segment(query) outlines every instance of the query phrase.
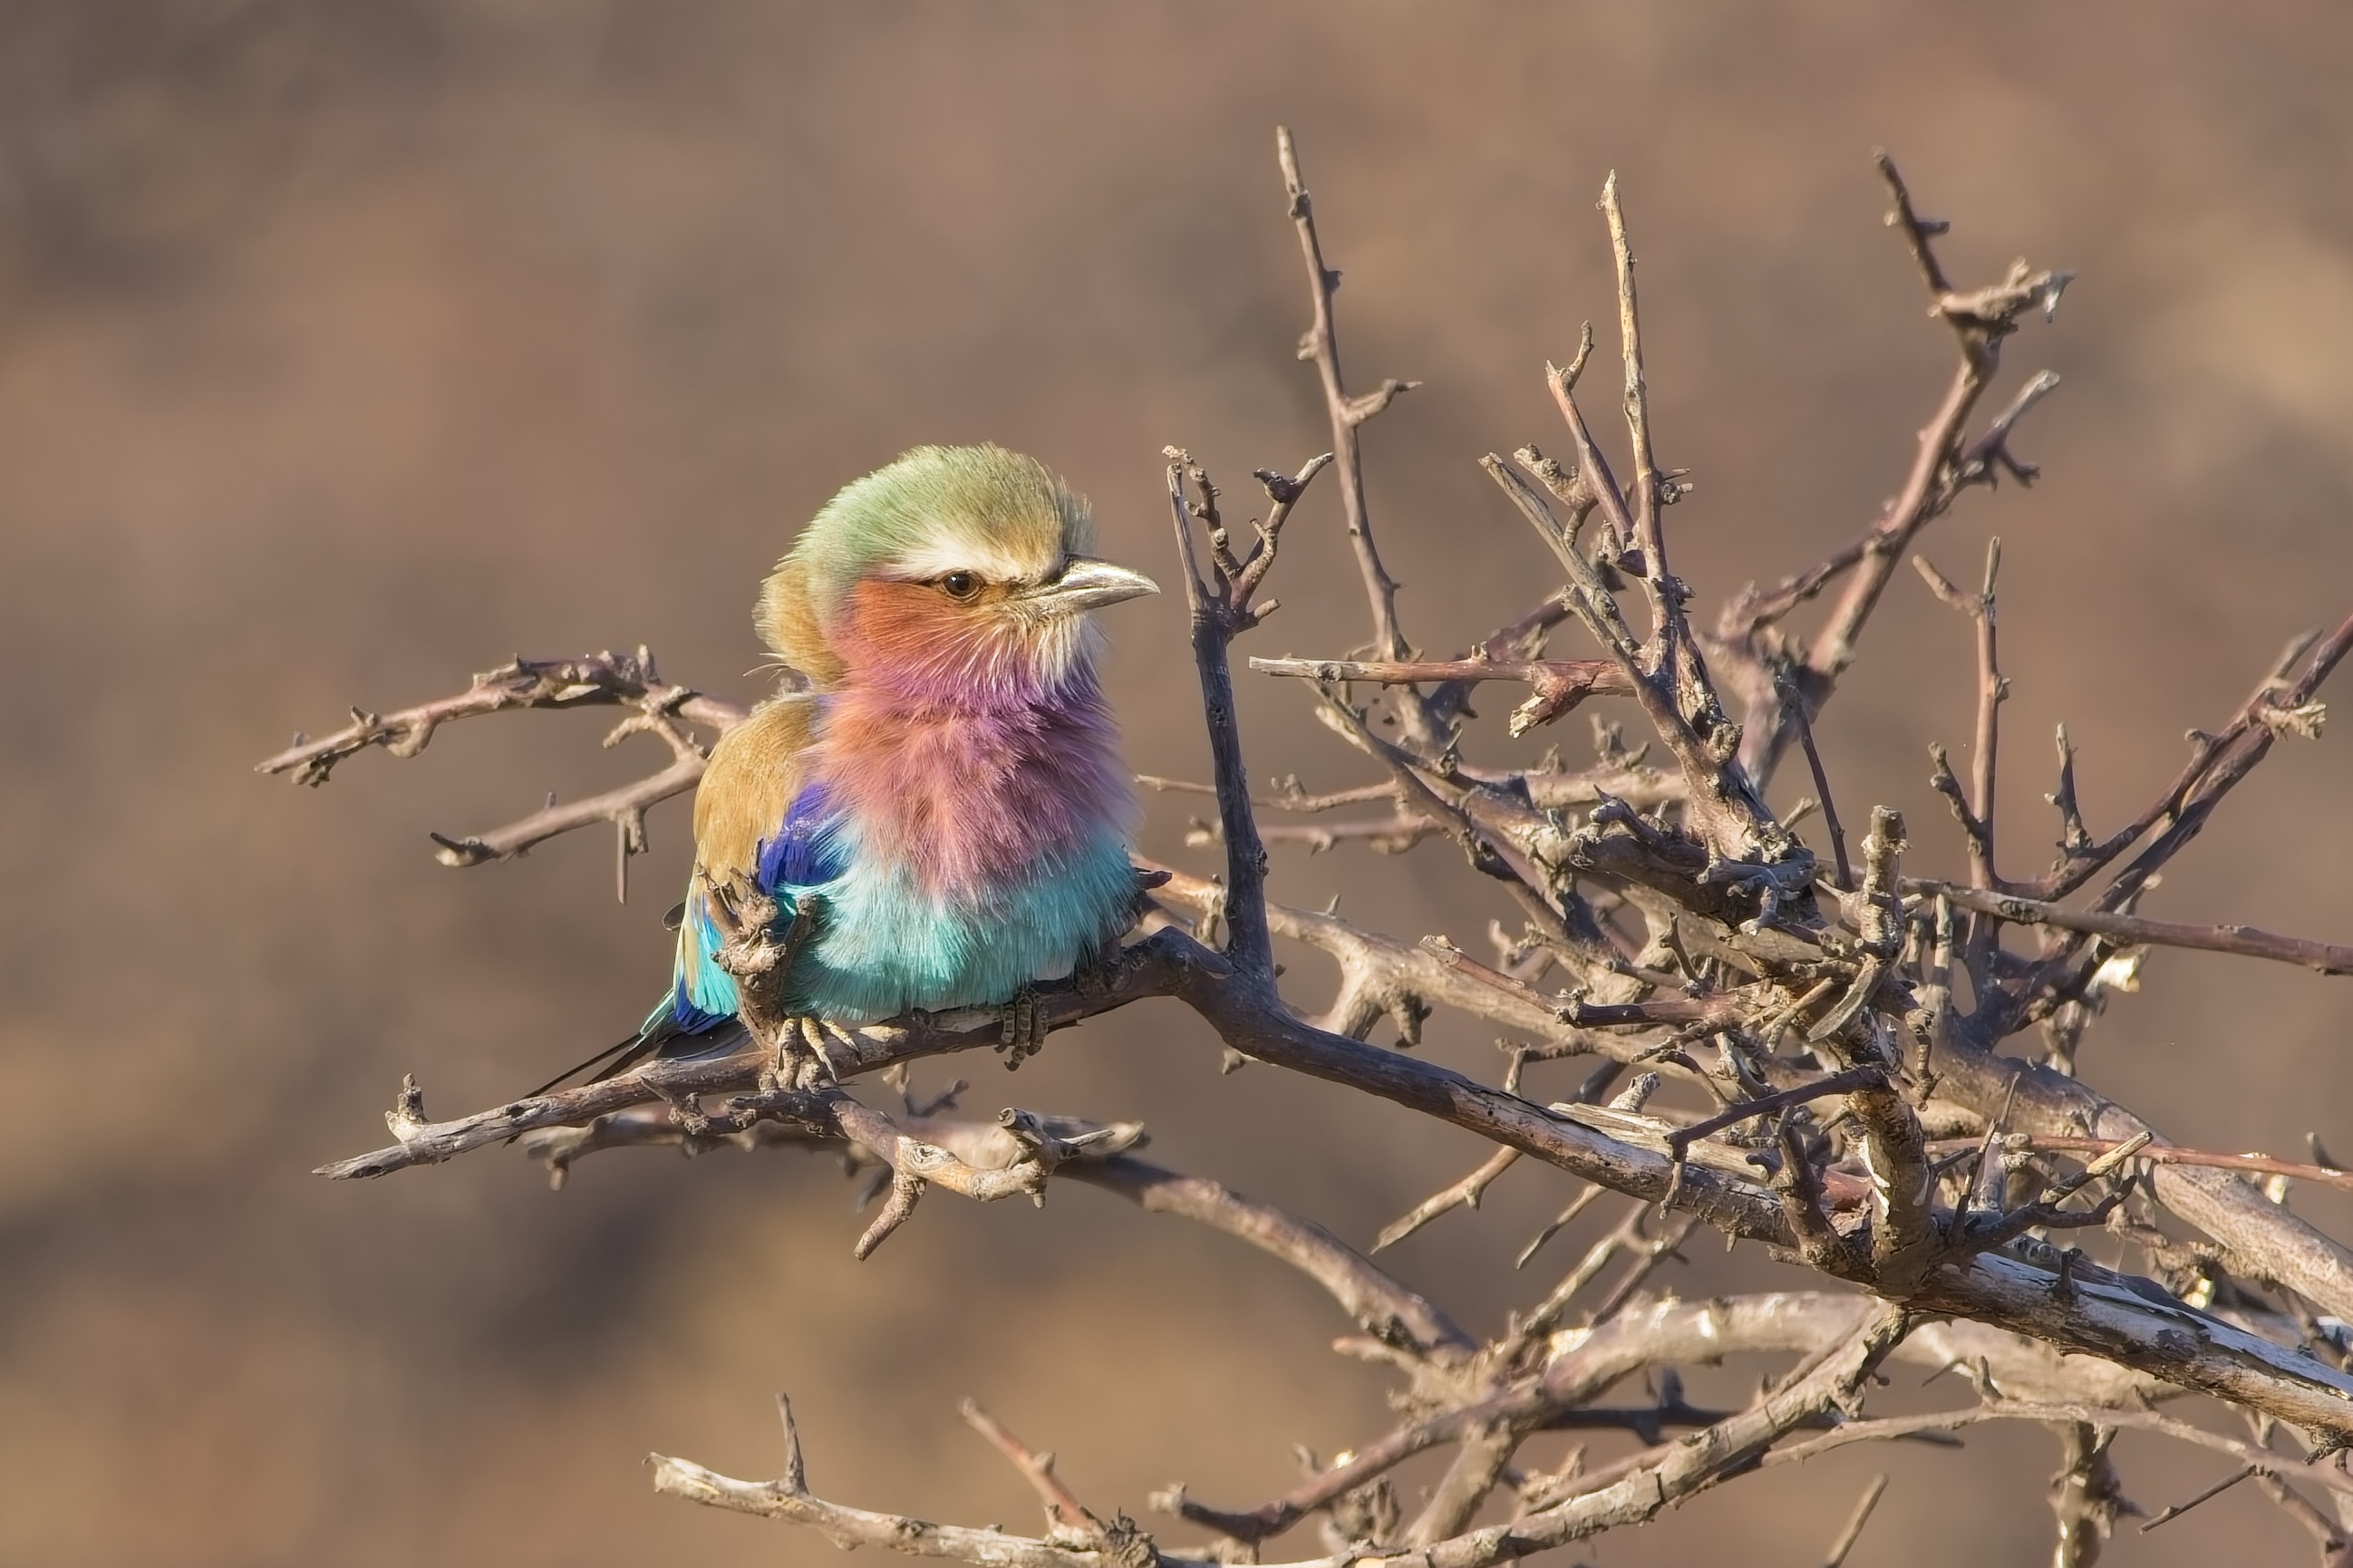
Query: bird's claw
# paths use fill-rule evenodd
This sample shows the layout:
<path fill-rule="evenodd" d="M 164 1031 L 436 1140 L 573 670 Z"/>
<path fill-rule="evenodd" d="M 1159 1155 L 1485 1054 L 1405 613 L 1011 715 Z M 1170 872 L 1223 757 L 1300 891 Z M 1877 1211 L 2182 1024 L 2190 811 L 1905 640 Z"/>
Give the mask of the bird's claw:
<path fill-rule="evenodd" d="M 1008 1070 L 1014 1070 L 1042 1048 L 1046 1033 L 1046 1024 L 1039 993 L 1033 985 L 1025 983 L 1002 1010 L 1002 1033 L 997 1050 L 1004 1056 Z"/>
<path fill-rule="evenodd" d="M 797 1014 L 784 1019 L 775 1033 L 775 1052 L 761 1076 L 763 1089 L 806 1090 L 826 1085 L 838 1085 L 839 1080 L 828 1047 L 828 1031 L 837 1027 L 816 1016 Z"/>

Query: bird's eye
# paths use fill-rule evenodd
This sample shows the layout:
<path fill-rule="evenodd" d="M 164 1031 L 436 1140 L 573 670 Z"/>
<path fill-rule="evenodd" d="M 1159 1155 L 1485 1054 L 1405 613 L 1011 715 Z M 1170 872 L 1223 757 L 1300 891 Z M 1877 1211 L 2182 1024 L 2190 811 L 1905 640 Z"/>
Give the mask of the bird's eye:
<path fill-rule="evenodd" d="M 974 574 L 966 572 L 954 572 L 939 579 L 939 585 L 951 598 L 960 601 L 968 601 L 976 595 L 981 585 L 979 580 Z"/>

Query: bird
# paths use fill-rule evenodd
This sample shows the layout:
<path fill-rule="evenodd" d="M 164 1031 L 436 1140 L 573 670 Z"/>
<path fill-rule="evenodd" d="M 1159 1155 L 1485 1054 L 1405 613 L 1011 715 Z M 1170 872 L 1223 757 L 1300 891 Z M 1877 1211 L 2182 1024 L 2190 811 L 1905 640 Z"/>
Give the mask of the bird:
<path fill-rule="evenodd" d="M 818 510 L 761 587 L 755 618 L 765 645 L 807 687 L 773 693 L 714 744 L 694 801 L 695 864 L 681 910 L 670 989 L 635 1034 L 534 1093 L 609 1058 L 600 1079 L 653 1055 L 696 1055 L 738 1014 L 737 981 L 717 961 L 725 935 L 714 900 L 745 885 L 788 912 L 814 894 L 817 917 L 783 981 L 784 1001 L 796 1016 L 846 1025 L 967 1007 L 1005 1008 L 1012 1065 L 1036 1046 L 1032 985 L 1098 966 L 1139 913 L 1139 886 L 1129 851 L 1140 811 L 1097 668 L 1104 642 L 1091 612 L 1159 591 L 1149 576 L 1095 556 L 1089 503 L 1039 461 L 994 445 L 919 447 L 844 488 Z"/>

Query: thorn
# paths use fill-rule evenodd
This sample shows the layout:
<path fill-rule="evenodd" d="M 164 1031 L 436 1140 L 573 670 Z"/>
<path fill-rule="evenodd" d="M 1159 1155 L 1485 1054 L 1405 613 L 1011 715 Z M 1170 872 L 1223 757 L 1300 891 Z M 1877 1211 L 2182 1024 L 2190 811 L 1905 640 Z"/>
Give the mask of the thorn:
<path fill-rule="evenodd" d="M 470 867 L 495 858 L 479 838 L 454 839 L 436 832 L 428 832 L 428 837 L 440 847 L 436 858 L 443 864 L 454 867 Z"/>
<path fill-rule="evenodd" d="M 2080 1292 L 2073 1278 L 2075 1265 L 2085 1257 L 2081 1248 L 2070 1247 L 2059 1254 L 2056 1277 L 2051 1288 L 2052 1300 L 2063 1304 L 2071 1304 L 2077 1300 Z"/>
<path fill-rule="evenodd" d="M 785 1444 L 785 1461 L 777 1482 L 778 1489 L 795 1495 L 806 1492 L 806 1476 L 802 1447 L 787 1395 L 781 1392 L 776 1395 Z"/>

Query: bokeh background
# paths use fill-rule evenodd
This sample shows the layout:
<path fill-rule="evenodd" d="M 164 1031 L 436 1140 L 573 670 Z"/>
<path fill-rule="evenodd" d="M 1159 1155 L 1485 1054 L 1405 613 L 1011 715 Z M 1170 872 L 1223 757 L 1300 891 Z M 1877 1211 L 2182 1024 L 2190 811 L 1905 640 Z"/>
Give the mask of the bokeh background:
<path fill-rule="evenodd" d="M 1926 546 L 1957 577 L 2004 534 L 2008 866 L 2042 860 L 2052 724 L 2071 724 L 2095 830 L 2136 808 L 2179 763 L 2183 729 L 2227 715 L 2290 632 L 2346 610 L 2353 478 L 2353 14 L 2327 4 L 1055 5 L 13 0 L 0 14 L 0 1560 L 52 1566 L 829 1562 L 821 1540 L 653 1497 L 638 1460 L 651 1447 L 757 1476 L 776 1464 L 770 1391 L 797 1395 L 817 1485 L 845 1501 L 1028 1527 L 1029 1495 L 954 1415 L 976 1394 L 1106 1509 L 1175 1479 L 1235 1505 L 1289 1484 L 1294 1440 L 1328 1453 L 1382 1428 L 1384 1377 L 1324 1348 L 1345 1323 L 1309 1286 L 1235 1244 L 1072 1187 L 1039 1210 L 938 1199 L 862 1267 L 844 1184 L 825 1159 L 601 1155 L 557 1195 L 512 1153 L 342 1187 L 309 1168 L 373 1145 L 404 1070 L 445 1115 L 510 1096 L 637 1018 L 661 983 L 685 821 L 667 807 L 624 907 L 600 837 L 462 874 L 435 865 L 425 832 L 474 830 L 659 761 L 596 750 L 597 720 L 530 716 L 447 729 L 417 761 L 363 756 L 315 795 L 249 773 L 291 731 L 438 694 L 508 656 L 650 642 L 673 677 L 750 699 L 754 582 L 833 489 L 913 443 L 990 438 L 1038 452 L 1095 498 L 1110 554 L 1167 572 L 1159 449 L 1185 442 L 1230 483 L 1324 449 L 1313 372 L 1291 356 L 1306 302 L 1272 159 L 1272 126 L 1295 126 L 1335 265 L 1351 374 L 1427 383 L 1368 431 L 1375 513 L 1417 641 L 1451 649 L 1529 604 L 1552 570 L 1472 461 L 1555 429 L 1537 369 L 1611 305 L 1597 189 L 1620 169 L 1641 252 L 1660 444 L 1701 488 L 1673 516 L 1677 566 L 1712 605 L 1862 528 L 1897 481 L 1951 354 L 1882 215 L 1870 149 L 1895 152 L 1969 283 L 2021 255 L 2082 273 L 2053 326 L 2022 332 L 2010 363 L 2066 377 L 2018 442 L 2048 478 L 1968 500 Z M 1262 1068 L 1223 1078 L 1203 1029 L 1157 1005 L 1089 1024 L 1011 1082 L 982 1060 L 969 1101 L 1148 1120 L 1156 1158 L 1314 1214 L 1356 1242 L 1481 1156 L 1464 1135 Z M 2167 953 L 2092 1037 L 2084 1067 L 2186 1142 L 2295 1153 L 2308 1130 L 2353 1148 L 2348 982 Z M 1564 1560 L 1813 1563 L 1868 1472 L 1896 1474 L 1855 1568 L 2042 1561 L 2050 1440 L 2031 1430 L 1775 1473 Z M 2284 743 L 2151 900 L 2155 912 L 2353 937 L 2348 739 Z M 1959 864 L 1923 748 L 1968 740 L 1968 627 L 1902 574 L 1821 731 L 1850 821 L 1878 799 L 1908 810 L 1924 867 Z M 1482 1330 L 1546 1288 L 1508 1261 L 1567 1183 L 1529 1168 L 1397 1252 L 1398 1269 Z M 1278 893 L 1474 944 L 1495 909 L 1442 844 L 1405 858 L 1280 856 Z M 1140 769 L 1198 778 L 1207 763 L 1173 597 L 1114 612 L 1114 688 Z M 1336 651 L 1363 635 L 1328 482 L 1301 514 L 1260 652 Z M 2111 1555 L 2125 1564 L 2301 1561 L 2304 1540 L 2246 1489 Z M 1287 689 L 1244 691 L 1252 763 L 1331 787 L 1361 775 Z M 2128 1488 L 2153 1509 L 2219 1478 L 2218 1463 L 2124 1439 Z M 1787 1278 L 1704 1246 L 1670 1281 L 1685 1292 Z M 1440 1022 L 1426 1049 L 1491 1073 L 1493 1031 Z M 1155 801 L 1146 847 L 1207 871 L 1181 839 L 1192 802 Z"/>

